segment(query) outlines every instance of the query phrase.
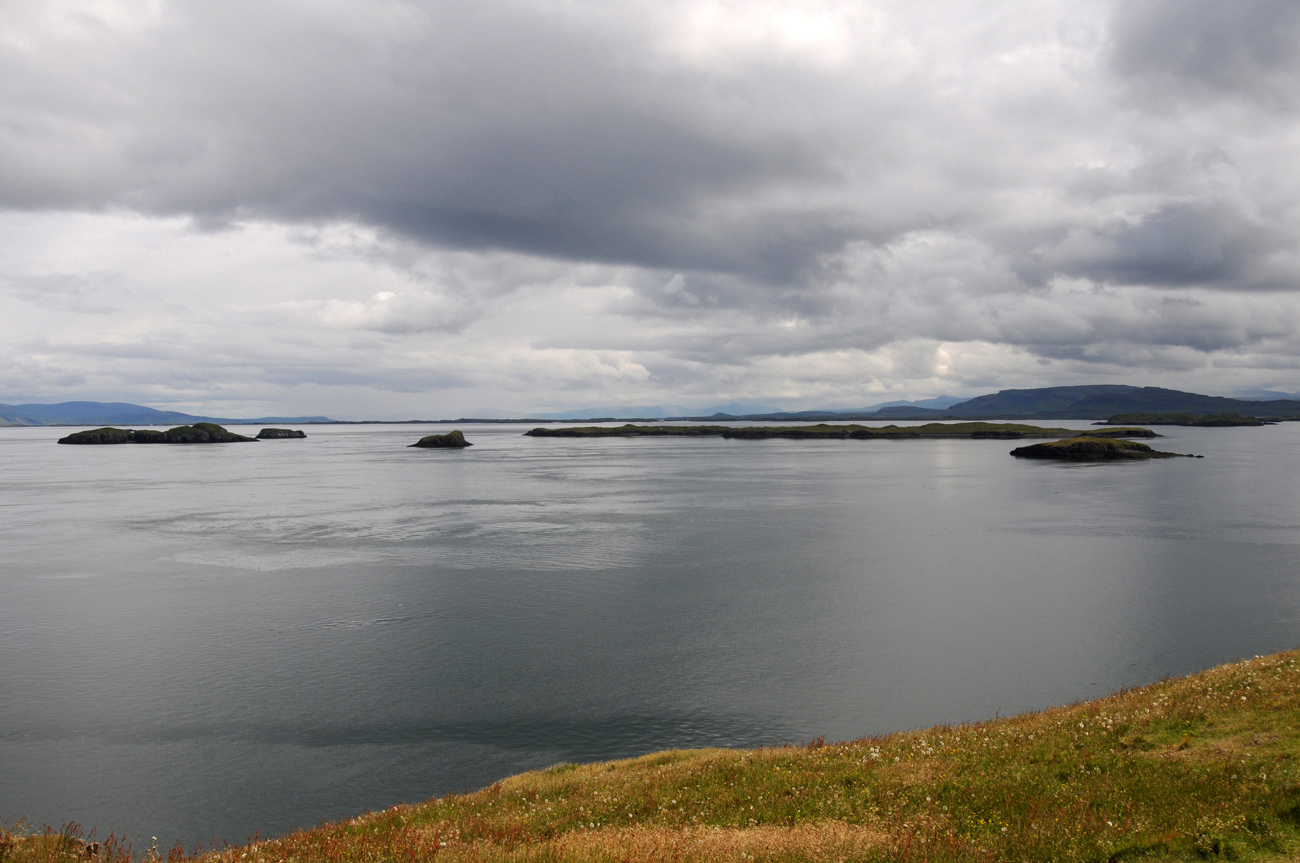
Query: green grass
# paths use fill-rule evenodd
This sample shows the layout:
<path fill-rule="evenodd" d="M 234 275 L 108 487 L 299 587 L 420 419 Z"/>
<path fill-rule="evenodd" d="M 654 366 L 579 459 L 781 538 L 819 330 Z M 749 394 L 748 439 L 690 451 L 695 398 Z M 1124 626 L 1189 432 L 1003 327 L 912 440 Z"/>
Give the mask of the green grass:
<path fill-rule="evenodd" d="M 875 860 L 966 861 L 1282 860 L 1300 857 L 1300 653 L 1290 652 L 1236 663 L 1081 704 L 980 723 L 941 727 L 843 743 L 742 750 L 667 751 L 625 761 L 580 765 L 566 764 L 509 778 L 472 794 L 453 795 L 203 855 L 210 863 L 386 863 L 390 861 L 626 861 Z M 65 863 L 87 859 L 76 829 L 28 837 L 9 835 L 4 863 Z M 99 855 L 119 862 L 127 856 L 120 845 Z"/>

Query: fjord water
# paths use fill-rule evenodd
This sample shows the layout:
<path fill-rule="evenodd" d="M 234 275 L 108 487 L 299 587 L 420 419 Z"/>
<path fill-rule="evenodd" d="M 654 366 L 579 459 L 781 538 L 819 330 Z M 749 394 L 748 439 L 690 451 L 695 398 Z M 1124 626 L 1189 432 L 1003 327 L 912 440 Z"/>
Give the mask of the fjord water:
<path fill-rule="evenodd" d="M 406 449 L 428 426 L 307 426 L 308 439 L 205 446 L 54 446 L 63 429 L 0 429 L 0 821 L 75 822 L 158 842 L 235 841 L 486 784 L 513 772 L 560 762 L 616 758 L 676 746 L 739 746 L 863 735 L 1041 708 L 1300 643 L 1300 422 L 1262 428 L 1168 429 L 1157 447 L 1206 458 L 1087 466 L 1009 459 L 1014 442 L 992 440 L 818 441 L 687 439 L 531 439 L 512 425 L 460 426 L 475 446 L 465 451 Z"/>

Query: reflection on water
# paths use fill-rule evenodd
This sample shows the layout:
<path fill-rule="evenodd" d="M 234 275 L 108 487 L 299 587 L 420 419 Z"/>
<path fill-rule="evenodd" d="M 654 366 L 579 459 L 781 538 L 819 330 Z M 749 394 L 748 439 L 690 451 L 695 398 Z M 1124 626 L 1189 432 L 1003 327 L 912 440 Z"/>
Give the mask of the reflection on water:
<path fill-rule="evenodd" d="M 165 840 L 236 839 L 486 784 L 506 774 L 559 761 L 615 758 L 673 746 L 741 745 L 861 735 L 1041 707 L 1300 643 L 1298 423 L 1256 429 L 1170 429 L 1160 448 L 1207 457 L 1120 465 L 1061 465 L 1011 460 L 1008 441 L 563 440 L 522 438 L 518 426 L 465 427 L 475 447 L 455 452 L 404 448 L 426 430 L 410 426 L 314 427 L 306 440 L 212 447 L 55 447 L 62 430 L 0 429 L 0 776 L 0 818 L 80 822 Z"/>

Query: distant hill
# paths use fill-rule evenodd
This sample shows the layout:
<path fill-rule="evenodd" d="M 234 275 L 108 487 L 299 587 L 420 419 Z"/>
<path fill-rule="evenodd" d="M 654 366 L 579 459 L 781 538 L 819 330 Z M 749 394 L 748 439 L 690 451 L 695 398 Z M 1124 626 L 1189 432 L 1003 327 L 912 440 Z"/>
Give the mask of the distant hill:
<path fill-rule="evenodd" d="M 913 401 L 892 401 L 880 403 L 865 408 L 848 411 L 837 411 L 848 413 L 859 413 L 867 411 L 873 411 L 878 412 L 883 409 L 900 407 L 907 408 L 935 409 L 940 411 L 967 400 L 961 397 L 945 395 L 931 398 Z"/>
<path fill-rule="evenodd" d="M 1261 417 L 1300 417 L 1300 400 L 1251 401 L 1191 393 L 1155 387 L 1138 387 L 1119 385 L 1096 385 L 1016 390 L 1004 390 L 992 395 L 981 396 L 948 408 L 944 413 L 954 418 L 1085 419 L 1105 419 L 1122 413 L 1184 413 L 1197 415 L 1229 413 Z"/>
<path fill-rule="evenodd" d="M 890 405 L 856 411 L 809 411 L 733 416 L 694 417 L 693 419 L 771 421 L 868 420 L 1019 419 L 1047 420 L 1078 419 L 1104 420 L 1119 414 L 1187 414 L 1198 416 L 1213 414 L 1236 414 L 1267 419 L 1300 418 L 1300 399 L 1238 399 L 1204 395 L 1161 388 L 1120 385 L 1073 386 L 1006 390 L 945 406 L 940 403 L 927 406 L 925 401 Z"/>
<path fill-rule="evenodd" d="M 211 422 L 227 424 L 292 423 L 331 422 L 327 416 L 235 418 L 198 416 L 172 411 L 163 411 L 134 404 L 75 401 L 52 404 L 0 405 L 0 425 L 17 426 L 92 426 L 109 425 L 142 426 L 184 425 L 196 422 Z"/>
<path fill-rule="evenodd" d="M 1300 400 L 1300 393 L 1257 389 L 1237 391 L 1233 397 L 1244 400 L 1253 401 L 1292 400 Z"/>
<path fill-rule="evenodd" d="M 671 405 L 653 405 L 585 408 L 558 412 L 548 412 L 532 414 L 537 418 L 559 420 L 588 419 L 658 419 L 685 416 L 705 416 L 714 415 L 733 416 L 774 413 L 780 412 L 778 408 L 748 403 L 730 403 L 701 409 L 694 409 Z"/>

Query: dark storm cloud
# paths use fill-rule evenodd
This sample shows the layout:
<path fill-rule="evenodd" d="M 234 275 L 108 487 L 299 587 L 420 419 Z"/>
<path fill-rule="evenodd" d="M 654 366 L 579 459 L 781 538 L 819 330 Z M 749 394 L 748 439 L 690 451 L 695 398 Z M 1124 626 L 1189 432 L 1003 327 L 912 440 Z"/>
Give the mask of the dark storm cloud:
<path fill-rule="evenodd" d="M 68 56 L 55 71 L 38 53 L 6 52 L 2 75 L 31 83 L 10 104 L 25 132 L 0 135 L 0 202 L 17 207 L 126 206 L 154 213 L 191 215 L 207 225 L 249 216 L 307 220 L 356 218 L 432 242 L 466 248 L 502 248 L 566 258 L 733 271 L 771 279 L 789 279 L 816 254 L 836 249 L 855 229 L 852 215 L 813 206 L 736 206 L 736 198 L 786 185 L 831 184 L 838 179 L 825 154 L 781 121 L 788 83 L 769 92 L 763 81 L 728 82 L 729 93 L 707 75 L 657 63 L 629 25 L 594 30 L 589 23 L 506 2 L 365 6 L 340 15 L 305 6 L 236 2 L 166 7 L 145 35 L 108 37 L 89 56 Z"/>

